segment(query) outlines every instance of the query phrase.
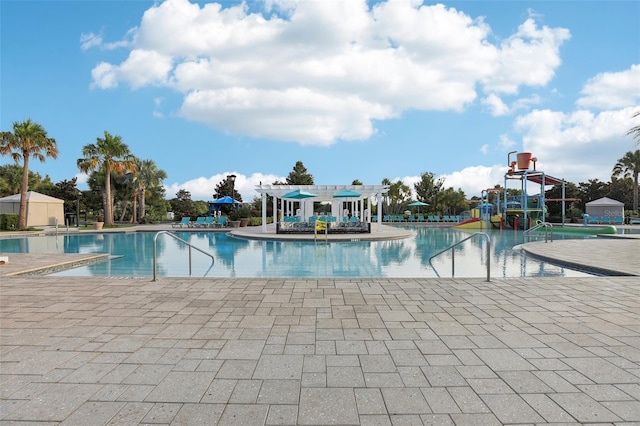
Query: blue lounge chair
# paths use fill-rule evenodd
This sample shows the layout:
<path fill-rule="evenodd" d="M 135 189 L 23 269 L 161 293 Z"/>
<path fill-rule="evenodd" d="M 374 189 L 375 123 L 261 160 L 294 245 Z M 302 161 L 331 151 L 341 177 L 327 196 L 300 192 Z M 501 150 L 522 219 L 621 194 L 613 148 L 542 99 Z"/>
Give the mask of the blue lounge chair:
<path fill-rule="evenodd" d="M 601 224 L 610 224 L 611 222 L 611 220 L 609 216 L 602 216 L 601 220 L 600 221 Z"/>
<path fill-rule="evenodd" d="M 219 216 L 217 220 L 214 225 L 214 227 L 218 228 L 227 226 L 227 217 L 225 216 Z"/>
<path fill-rule="evenodd" d="M 426 220 L 425 219 L 424 215 L 418 215 L 418 221 L 422 222 Z"/>
<path fill-rule="evenodd" d="M 623 216 L 615 216 L 613 220 L 613 223 L 617 225 L 621 225 L 624 224 L 624 220 Z"/>
<path fill-rule="evenodd" d="M 414 215 L 409 215 L 408 217 L 408 221 L 411 222 L 415 222 L 416 219 Z"/>
<path fill-rule="evenodd" d="M 215 217 L 211 216 L 207 216 L 209 217 L 206 217 L 202 227 L 213 227 L 215 223 Z"/>
<path fill-rule="evenodd" d="M 184 217 L 183 216 L 180 222 L 172 223 L 172 227 L 174 228 L 178 227 L 182 228 L 184 226 L 189 226 L 190 220 L 191 219 L 187 216 Z"/>
<path fill-rule="evenodd" d="M 204 225 L 205 221 L 205 217 L 197 217 L 196 221 L 192 222 L 189 222 L 189 227 L 201 227 Z"/>
<path fill-rule="evenodd" d="M 591 215 L 593 216 L 589 216 L 588 221 L 589 224 L 598 224 L 600 219 L 599 216 Z"/>

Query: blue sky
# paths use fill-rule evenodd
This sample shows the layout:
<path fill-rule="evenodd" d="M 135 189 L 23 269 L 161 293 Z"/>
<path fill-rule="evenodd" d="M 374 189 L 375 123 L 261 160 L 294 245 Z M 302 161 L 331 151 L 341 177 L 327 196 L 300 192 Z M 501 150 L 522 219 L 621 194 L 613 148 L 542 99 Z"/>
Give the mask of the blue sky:
<path fill-rule="evenodd" d="M 503 184 L 509 151 L 529 151 L 538 158 L 537 169 L 577 184 L 594 178 L 609 182 L 613 164 L 627 152 L 639 148 L 625 132 L 638 123 L 630 118 L 640 103 L 640 1 L 464 1 L 440 3 L 400 0 L 376 2 L 279 0 L 209 3 L 184 0 L 150 1 L 1 1 L 1 6 L 0 129 L 9 132 L 13 122 L 30 118 L 41 124 L 58 143 L 59 159 L 31 165 L 31 169 L 57 182 L 80 174 L 76 166 L 83 145 L 94 142 L 106 130 L 121 137 L 139 159 L 151 159 L 167 173 L 167 197 L 172 199 L 179 188 L 190 191 L 193 199 L 210 200 L 216 184 L 233 172 L 244 201 L 255 197 L 254 185 L 284 179 L 297 161 L 302 161 L 317 184 L 350 184 L 355 178 L 366 184 L 379 184 L 384 177 L 413 185 L 425 171 L 445 179 L 445 187 L 461 188 L 469 198 L 496 184 Z M 0 164 L 10 163 L 9 157 L 1 157 Z"/>

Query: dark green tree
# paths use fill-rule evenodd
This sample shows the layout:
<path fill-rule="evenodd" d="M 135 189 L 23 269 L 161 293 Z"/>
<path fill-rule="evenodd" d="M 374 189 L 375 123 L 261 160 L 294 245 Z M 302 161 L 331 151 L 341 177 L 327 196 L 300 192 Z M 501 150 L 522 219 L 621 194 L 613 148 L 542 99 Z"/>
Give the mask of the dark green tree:
<path fill-rule="evenodd" d="M 172 211 L 178 216 L 182 217 L 187 216 L 191 216 L 194 209 L 193 203 L 190 192 L 181 188 L 176 194 L 176 198 L 169 200 Z"/>
<path fill-rule="evenodd" d="M 443 187 L 444 183 L 444 179 L 435 179 L 435 175 L 431 172 L 423 172 L 420 176 L 420 180 L 413 185 L 416 192 L 417 201 L 425 202 L 430 204 L 430 210 L 437 211 L 439 200 L 439 194 Z"/>
<path fill-rule="evenodd" d="M 306 168 L 301 161 L 297 161 L 294 166 L 292 171 L 289 174 L 286 179 L 286 183 L 289 185 L 313 185 L 314 183 L 313 176 L 307 172 Z"/>

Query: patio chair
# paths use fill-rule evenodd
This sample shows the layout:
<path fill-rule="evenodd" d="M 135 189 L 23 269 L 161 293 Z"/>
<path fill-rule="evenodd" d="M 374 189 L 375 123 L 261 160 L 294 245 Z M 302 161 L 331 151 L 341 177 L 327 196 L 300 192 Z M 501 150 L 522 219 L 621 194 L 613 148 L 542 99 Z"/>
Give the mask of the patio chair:
<path fill-rule="evenodd" d="M 591 215 L 593 216 L 589 216 L 588 223 L 591 224 L 598 224 L 600 220 L 599 216 Z"/>
<path fill-rule="evenodd" d="M 613 220 L 613 223 L 617 225 L 621 225 L 624 224 L 624 217 L 622 216 L 615 216 Z"/>
<path fill-rule="evenodd" d="M 227 217 L 225 216 L 220 216 L 214 224 L 214 227 L 219 228 L 228 226 L 227 225 Z"/>
<path fill-rule="evenodd" d="M 215 223 L 215 217 L 211 216 L 207 216 L 202 226 L 203 227 L 213 227 L 213 226 Z"/>
<path fill-rule="evenodd" d="M 174 228 L 178 227 L 182 228 L 184 226 L 189 226 L 190 220 L 191 219 L 187 216 L 184 217 L 183 216 L 180 222 L 172 223 L 172 227 Z"/>
<path fill-rule="evenodd" d="M 600 219 L 600 224 L 610 224 L 611 222 L 611 220 L 609 216 L 602 216 L 601 221 Z"/>
<path fill-rule="evenodd" d="M 418 215 L 418 219 L 417 220 L 421 222 L 425 221 L 425 219 L 424 215 Z"/>
<path fill-rule="evenodd" d="M 188 228 L 189 227 L 195 227 L 193 228 L 201 227 L 203 226 L 205 221 L 205 217 L 204 217 L 200 216 L 202 217 L 197 217 L 196 221 L 192 222 L 189 222 Z"/>

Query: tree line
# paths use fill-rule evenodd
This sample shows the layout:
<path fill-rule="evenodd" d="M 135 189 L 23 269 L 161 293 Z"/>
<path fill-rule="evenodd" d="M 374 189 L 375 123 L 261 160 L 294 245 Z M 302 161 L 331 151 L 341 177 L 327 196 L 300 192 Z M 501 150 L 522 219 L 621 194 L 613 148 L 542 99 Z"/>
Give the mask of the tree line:
<path fill-rule="evenodd" d="M 136 157 L 119 135 L 113 135 L 107 131 L 93 143 L 85 144 L 76 165 L 80 171 L 88 174 L 88 190 L 78 191 L 76 178 L 55 183 L 47 176 L 43 177 L 30 170 L 30 159 L 44 162 L 47 158 L 56 159 L 58 155 L 57 143 L 40 124 L 29 119 L 13 123 L 13 132 L 0 132 L 0 155 L 11 157 L 15 164 L 0 166 L 0 197 L 21 193 L 18 229 L 26 229 L 26 213 L 27 193 L 30 189 L 65 200 L 65 212 L 86 211 L 104 215 L 105 226 L 113 226 L 116 212 L 121 222 L 127 219 L 132 223 L 164 220 L 167 210 L 182 215 L 202 215 L 208 211 L 208 202 L 192 201 L 190 192 L 180 189 L 172 200 L 165 200 L 165 191 L 162 183 L 167 177 L 166 172 L 158 168 L 153 160 L 142 160 Z M 425 212 L 444 215 L 455 215 L 470 208 L 479 200 L 477 196 L 467 200 L 462 189 L 444 188 L 444 179 L 439 179 L 431 172 L 422 172 L 413 189 L 400 180 L 393 182 L 385 177 L 380 183 L 390 187 L 383 200 L 384 213 L 394 214 L 405 211 L 415 191 L 417 201 L 429 204 Z M 570 204 L 570 212 L 577 214 L 583 211 L 587 202 L 606 196 L 623 202 L 626 209 L 638 214 L 638 196 L 640 168 L 640 150 L 626 152 L 613 166 L 610 183 L 595 179 L 577 184 L 567 182 L 564 197 L 582 200 Z M 313 175 L 308 172 L 302 161 L 297 161 L 284 182 L 276 181 L 272 184 L 314 185 Z M 242 196 L 234 187 L 235 175 L 229 175 L 214 188 L 213 199 L 228 195 L 242 203 Z M 561 198 L 561 187 L 555 187 L 545 192 L 545 198 Z M 640 125 L 632 127 L 628 132 L 640 145 Z M 257 197 L 252 200 L 252 209 L 258 212 L 261 208 L 261 200 Z M 559 203 L 549 205 L 549 213 L 553 216 L 561 207 Z M 362 185 L 358 179 L 353 179 L 352 185 Z M 376 214 L 376 206 L 372 206 L 372 214 Z M 640 116 L 639 110 L 631 118 Z"/>

